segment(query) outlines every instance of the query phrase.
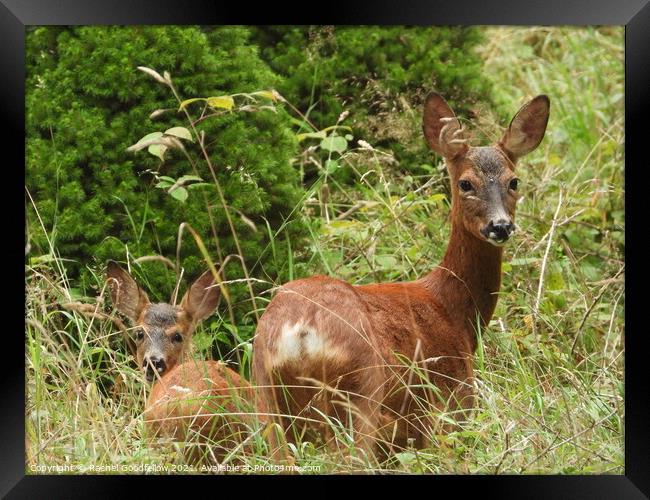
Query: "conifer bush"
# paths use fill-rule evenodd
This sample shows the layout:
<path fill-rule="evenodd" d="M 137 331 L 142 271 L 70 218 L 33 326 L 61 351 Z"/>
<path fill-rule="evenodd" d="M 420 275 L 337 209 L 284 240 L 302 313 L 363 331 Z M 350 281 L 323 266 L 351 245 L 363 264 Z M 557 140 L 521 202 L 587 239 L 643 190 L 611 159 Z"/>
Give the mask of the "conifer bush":
<path fill-rule="evenodd" d="M 308 117 L 320 129 L 336 124 L 341 112 L 349 111 L 349 118 L 341 123 L 352 127 L 354 136 L 369 141 L 375 146 L 392 152 L 401 170 L 413 173 L 431 173 L 430 169 L 422 171 L 421 166 L 431 163 L 431 155 L 420 134 L 420 106 L 426 93 L 431 90 L 439 90 L 457 113 L 465 116 L 478 105 L 490 103 L 490 83 L 482 74 L 482 62 L 475 50 L 483 37 L 480 29 L 469 27 L 346 26 L 334 27 L 254 27 L 254 39 L 261 47 L 261 55 L 276 73 L 285 77 L 278 86 L 281 93 L 302 110 L 309 110 Z"/>
<path fill-rule="evenodd" d="M 47 236 L 66 263 L 68 276 L 89 284 L 88 267 L 101 268 L 106 259 L 126 260 L 126 247 L 134 258 L 156 253 L 175 261 L 179 223 L 188 222 L 204 240 L 216 263 L 235 250 L 233 237 L 211 183 L 212 178 L 195 145 L 188 144 L 188 152 L 194 158 L 199 172 L 178 152 L 169 152 L 164 163 L 152 155 L 128 153 L 126 148 L 151 131 L 187 124 L 171 91 L 135 68 L 142 65 L 170 73 L 181 98 L 255 91 L 276 87 L 280 80 L 258 56 L 256 47 L 249 42 L 249 29 L 241 27 L 112 27 L 36 28 L 27 35 L 26 184 L 45 227 L 41 227 L 33 207 L 28 201 L 28 236 L 34 258 L 50 253 Z M 227 113 L 201 122 L 197 127 L 205 132 L 207 148 L 231 212 L 244 256 L 251 267 L 260 259 L 257 271 L 277 272 L 267 250 L 269 234 L 265 222 L 277 231 L 302 197 L 298 173 L 289 163 L 298 146 L 285 111 L 279 108 L 251 113 Z M 155 173 L 173 178 L 197 174 L 208 184 L 195 190 L 182 202 L 156 186 Z M 172 271 L 156 260 L 142 265 L 142 277 L 159 296 L 152 299 L 167 300 L 174 283 Z M 181 247 L 181 263 L 187 275 L 196 275 L 205 265 L 193 240 L 186 234 Z M 210 206 L 219 241 L 215 243 L 206 206 Z M 235 263 L 228 269 L 228 278 L 241 277 L 241 268 Z M 287 235 L 300 233 L 298 221 L 286 226 Z M 155 109 L 171 109 L 154 119 L 149 116 Z M 286 237 L 280 235 L 274 245 L 280 246 Z"/>

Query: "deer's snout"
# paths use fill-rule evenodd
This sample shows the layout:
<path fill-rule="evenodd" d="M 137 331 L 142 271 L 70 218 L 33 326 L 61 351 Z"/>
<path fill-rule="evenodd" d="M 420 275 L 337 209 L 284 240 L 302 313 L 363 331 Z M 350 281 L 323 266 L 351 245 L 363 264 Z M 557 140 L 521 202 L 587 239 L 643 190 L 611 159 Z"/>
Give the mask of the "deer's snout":
<path fill-rule="evenodd" d="M 515 226 L 510 220 L 501 219 L 496 222 L 490 221 L 488 225 L 483 228 L 481 232 L 486 239 L 492 243 L 499 245 L 504 243 L 509 239 L 510 235 L 514 232 Z"/>
<path fill-rule="evenodd" d="M 161 376 L 165 371 L 167 367 L 166 363 L 164 359 L 156 356 L 152 356 L 144 358 L 144 364 L 145 374 L 148 381 L 151 382 L 157 377 L 155 376 Z"/>

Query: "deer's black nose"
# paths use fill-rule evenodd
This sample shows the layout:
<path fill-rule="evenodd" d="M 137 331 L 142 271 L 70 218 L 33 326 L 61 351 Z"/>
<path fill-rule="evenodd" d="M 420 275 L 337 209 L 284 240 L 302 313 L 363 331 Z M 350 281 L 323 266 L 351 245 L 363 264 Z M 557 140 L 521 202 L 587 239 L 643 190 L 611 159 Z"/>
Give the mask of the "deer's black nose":
<path fill-rule="evenodd" d="M 488 239 L 496 243 L 502 243 L 508 240 L 514 229 L 514 225 L 512 222 L 502 219 L 495 223 L 492 221 L 481 231 L 484 236 Z"/>
<path fill-rule="evenodd" d="M 153 381 L 157 374 L 162 375 L 166 369 L 166 363 L 164 359 L 157 357 L 148 357 L 144 359 L 145 367 L 145 371 L 146 377 L 149 381 Z"/>

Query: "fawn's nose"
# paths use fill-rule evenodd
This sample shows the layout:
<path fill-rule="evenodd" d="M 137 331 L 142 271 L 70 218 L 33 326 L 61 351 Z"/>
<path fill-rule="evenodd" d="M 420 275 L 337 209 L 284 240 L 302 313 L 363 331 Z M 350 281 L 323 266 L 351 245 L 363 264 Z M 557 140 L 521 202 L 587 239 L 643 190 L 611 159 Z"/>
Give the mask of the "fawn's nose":
<path fill-rule="evenodd" d="M 166 364 L 165 360 L 159 357 L 151 356 L 153 357 L 147 357 L 144 359 L 145 367 L 145 371 L 146 377 L 149 382 L 153 381 L 157 374 L 162 375 L 166 369 Z"/>
<path fill-rule="evenodd" d="M 515 226 L 512 222 L 504 219 L 499 219 L 496 223 L 492 220 L 481 232 L 490 242 L 499 244 L 507 241 L 514 230 Z"/>

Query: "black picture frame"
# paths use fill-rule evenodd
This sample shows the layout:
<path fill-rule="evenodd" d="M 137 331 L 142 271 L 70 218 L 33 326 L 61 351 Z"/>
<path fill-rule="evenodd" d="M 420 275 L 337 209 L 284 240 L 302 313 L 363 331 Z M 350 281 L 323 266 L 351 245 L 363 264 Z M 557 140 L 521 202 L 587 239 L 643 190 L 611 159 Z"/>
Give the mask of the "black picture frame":
<path fill-rule="evenodd" d="M 283 9 L 272 3 L 264 7 L 230 3 L 217 4 L 206 0 L 175 2 L 167 0 L 142 0 L 138 2 L 65 0 L 0 0 L 0 101 L 4 126 L 3 139 L 4 159 L 9 151 L 15 153 L 15 161 L 6 160 L 1 186 L 5 205 L 3 228 L 18 233 L 22 224 L 23 237 L 5 237 L 2 248 L 6 291 L 4 306 L 10 321 L 3 335 L 2 358 L 0 429 L 0 495 L 10 498 L 71 498 L 92 493 L 93 497 L 116 496 L 133 490 L 132 481 L 148 479 L 119 476 L 25 476 L 24 404 L 25 400 L 24 337 L 18 336 L 20 299 L 6 284 L 20 281 L 18 261 L 24 254 L 24 218 L 12 217 L 13 208 L 25 205 L 19 194 L 24 188 L 18 185 L 21 157 L 24 165 L 25 27 L 29 25 L 162 24 L 337 24 L 476 25 L 625 25 L 626 201 L 626 290 L 630 290 L 626 302 L 625 375 L 625 475 L 569 476 L 468 476 L 386 477 L 362 478 L 383 485 L 389 481 L 405 492 L 410 480 L 431 494 L 441 494 L 443 485 L 453 491 L 468 492 L 468 487 L 503 498 L 650 498 L 649 398 L 648 394 L 642 304 L 645 299 L 643 284 L 647 278 L 639 244 L 634 249 L 634 236 L 642 234 L 642 221 L 645 214 L 641 205 L 644 184 L 641 180 L 648 163 L 644 139 L 650 89 L 650 0 L 549 0 L 526 3 L 516 0 L 487 3 L 461 1 L 357 2 L 328 2 L 318 5 L 319 10 L 306 13 L 296 6 Z M 190 480 L 213 489 L 214 494 L 224 494 L 223 486 L 237 486 L 242 477 L 219 477 L 216 484 L 208 477 L 156 477 L 157 490 L 179 480 Z M 267 477 L 254 478 L 266 484 L 279 480 L 306 481 L 349 481 L 348 477 Z M 294 489 L 308 495 L 306 489 Z"/>

